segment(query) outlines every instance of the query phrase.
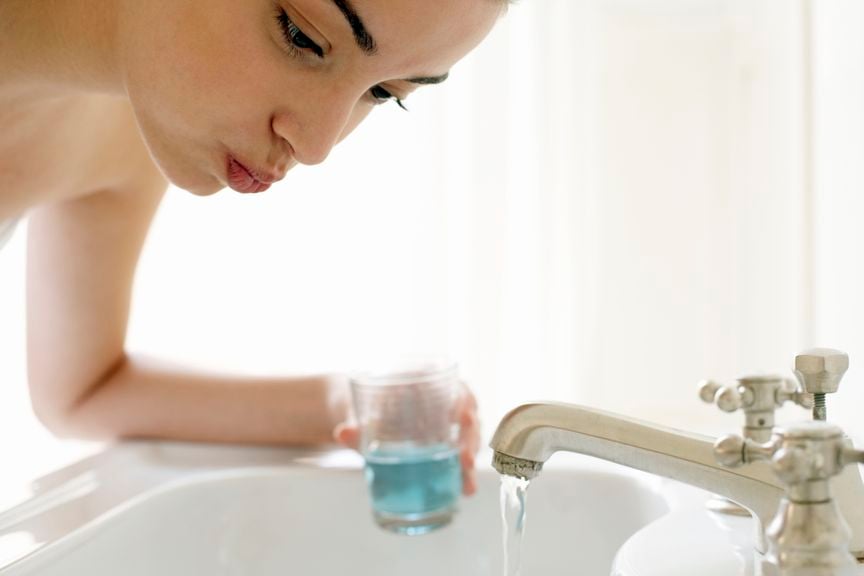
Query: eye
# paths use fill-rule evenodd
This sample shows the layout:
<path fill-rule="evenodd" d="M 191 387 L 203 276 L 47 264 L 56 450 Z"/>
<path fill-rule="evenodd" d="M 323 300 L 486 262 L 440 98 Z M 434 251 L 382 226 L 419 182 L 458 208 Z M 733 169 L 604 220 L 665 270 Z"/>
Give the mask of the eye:
<path fill-rule="evenodd" d="M 391 100 L 395 101 L 398 106 L 404 110 L 407 110 L 402 101 L 386 89 L 380 85 L 375 85 L 369 91 L 370 97 L 376 105 L 384 103 Z"/>
<path fill-rule="evenodd" d="M 289 50 L 306 50 L 310 51 L 320 58 L 323 58 L 323 50 L 300 29 L 289 17 L 285 10 L 280 7 L 277 10 L 277 14 L 276 18 L 281 28 Z"/>

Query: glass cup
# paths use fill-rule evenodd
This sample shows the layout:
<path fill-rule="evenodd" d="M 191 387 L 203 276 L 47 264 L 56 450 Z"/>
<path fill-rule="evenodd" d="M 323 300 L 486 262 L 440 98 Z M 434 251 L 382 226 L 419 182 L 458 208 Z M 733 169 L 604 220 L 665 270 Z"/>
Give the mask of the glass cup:
<path fill-rule="evenodd" d="M 455 364 L 440 361 L 408 364 L 382 371 L 357 374 L 350 379 L 354 408 L 360 432 L 360 450 L 366 461 L 365 471 L 375 520 L 383 529 L 402 534 L 423 534 L 449 523 L 456 509 L 462 487 L 458 440 L 459 436 L 459 415 L 456 407 L 460 387 Z"/>

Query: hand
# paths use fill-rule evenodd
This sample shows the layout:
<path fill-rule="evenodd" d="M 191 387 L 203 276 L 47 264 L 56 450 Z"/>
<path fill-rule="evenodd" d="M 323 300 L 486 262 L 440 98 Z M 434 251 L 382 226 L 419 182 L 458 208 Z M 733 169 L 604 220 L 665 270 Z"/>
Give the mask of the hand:
<path fill-rule="evenodd" d="M 480 445 L 481 437 L 476 398 L 464 382 L 461 382 L 461 393 L 457 401 L 457 407 L 460 423 L 460 435 L 459 440 L 463 493 L 467 496 L 473 495 L 477 489 L 475 462 L 475 457 Z M 337 442 L 355 450 L 359 449 L 359 431 L 355 423 L 349 421 L 339 424 L 334 431 L 334 437 Z"/>

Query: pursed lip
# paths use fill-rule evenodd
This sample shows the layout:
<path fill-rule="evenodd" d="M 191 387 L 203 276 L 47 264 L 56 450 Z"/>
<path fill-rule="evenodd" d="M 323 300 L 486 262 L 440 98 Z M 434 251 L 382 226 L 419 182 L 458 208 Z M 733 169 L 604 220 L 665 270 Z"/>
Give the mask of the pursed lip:
<path fill-rule="evenodd" d="M 272 183 L 282 179 L 285 175 L 270 171 L 261 170 L 249 166 L 238 159 L 234 155 L 229 153 L 226 162 L 226 171 L 228 186 L 237 191 L 243 193 L 253 193 L 262 192 L 269 188 Z"/>

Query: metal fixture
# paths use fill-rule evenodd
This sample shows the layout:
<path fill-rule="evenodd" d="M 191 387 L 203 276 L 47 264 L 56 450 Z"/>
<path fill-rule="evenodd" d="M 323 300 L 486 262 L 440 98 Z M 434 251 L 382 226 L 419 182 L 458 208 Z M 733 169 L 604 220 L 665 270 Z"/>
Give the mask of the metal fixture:
<path fill-rule="evenodd" d="M 492 464 L 500 473 L 530 479 L 538 476 L 544 462 L 557 450 L 585 454 L 690 484 L 725 497 L 747 508 L 757 521 L 757 550 L 766 550 L 761 526 L 772 518 L 784 493 L 783 486 L 765 463 L 735 471 L 718 464 L 714 456 L 714 438 L 685 432 L 590 408 L 560 403 L 534 403 L 520 406 L 508 413 L 499 424 L 490 444 L 495 451 Z M 864 539 L 860 547 L 864 551 Z"/>
<path fill-rule="evenodd" d="M 775 410 L 788 401 L 807 408 L 813 407 L 813 398 L 797 382 L 775 375 L 762 375 L 739 378 L 737 386 L 725 386 L 715 381 L 707 380 L 700 383 L 699 393 L 702 400 L 708 403 L 714 403 L 725 412 L 743 411 L 745 415 L 744 437 L 761 442 L 769 441 L 775 422 Z"/>
<path fill-rule="evenodd" d="M 756 527 L 755 548 L 762 553 L 768 553 L 768 545 L 763 526 L 769 525 L 785 496 L 785 484 L 772 471 L 770 462 L 763 460 L 742 468 L 731 469 L 717 462 L 714 453 L 714 439 L 583 406 L 551 402 L 522 405 L 509 412 L 500 422 L 490 444 L 494 451 L 493 465 L 500 473 L 530 479 L 541 473 L 543 463 L 558 450 L 585 454 L 690 484 L 731 500 L 745 508 L 753 515 Z M 742 379 L 732 392 L 717 393 L 721 387 L 704 386 L 704 396 L 713 387 L 712 399 L 723 407 L 744 410 L 747 420 L 743 433 L 753 445 L 752 454 L 758 453 L 759 442 L 768 442 L 775 407 L 787 400 L 806 405 L 807 399 L 802 390 L 793 389 L 782 377 L 751 377 Z M 864 484 L 856 466 L 848 466 L 833 481 L 835 500 L 842 510 L 851 529 L 849 549 L 857 558 L 864 558 Z M 836 361 L 826 361 L 823 371 L 834 376 L 838 373 Z M 808 376 L 815 372 L 808 366 L 803 367 Z M 822 384 L 822 389 L 827 390 L 830 386 Z"/>
<path fill-rule="evenodd" d="M 725 385 L 713 380 L 703 380 L 699 386 L 699 395 L 704 402 L 715 405 L 725 412 L 744 411 L 745 419 L 741 435 L 758 442 L 765 442 L 770 440 L 775 423 L 775 410 L 785 403 L 790 402 L 808 408 L 812 407 L 813 401 L 812 395 L 805 393 L 798 382 L 778 375 L 753 375 L 740 378 L 735 385 Z M 746 509 L 726 498 L 716 495 L 705 504 L 711 510 L 717 513 L 744 516 L 750 515 Z"/>
<path fill-rule="evenodd" d="M 814 348 L 803 352 L 795 357 L 795 373 L 805 391 L 814 395 L 813 419 L 823 421 L 827 419 L 826 393 L 836 393 L 840 381 L 847 370 L 849 365 L 849 359 L 847 354 L 841 351 L 827 348 Z"/>
<path fill-rule="evenodd" d="M 847 464 L 864 462 L 864 452 L 849 447 L 840 428 L 822 421 L 810 421 L 776 429 L 774 437 L 764 444 L 734 434 L 720 438 L 715 445 L 716 458 L 724 466 L 737 467 L 747 463 L 770 460 L 775 473 L 786 488 L 786 495 L 781 501 L 775 517 L 766 530 L 767 550 L 764 557 L 762 573 L 766 576 L 796 576 L 800 575 L 851 576 L 857 574 L 857 561 L 849 551 L 852 534 L 831 494 L 829 479 L 840 474 Z"/>

